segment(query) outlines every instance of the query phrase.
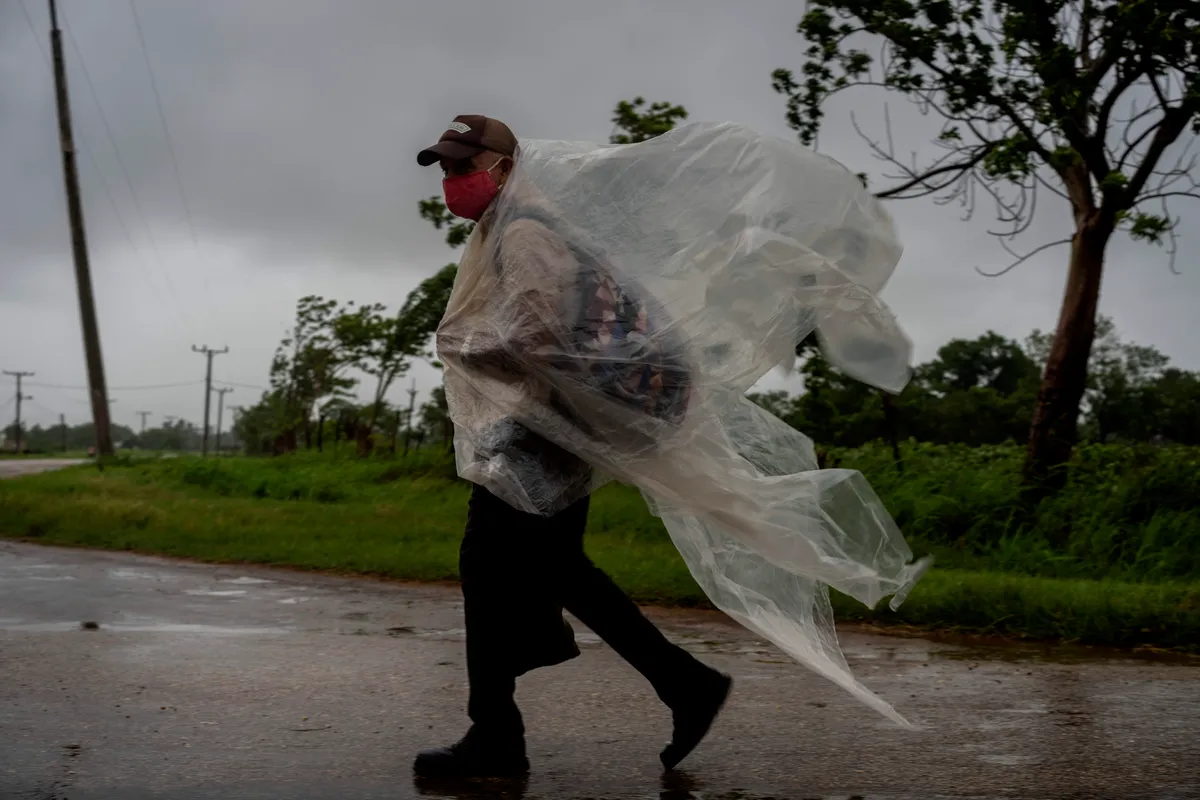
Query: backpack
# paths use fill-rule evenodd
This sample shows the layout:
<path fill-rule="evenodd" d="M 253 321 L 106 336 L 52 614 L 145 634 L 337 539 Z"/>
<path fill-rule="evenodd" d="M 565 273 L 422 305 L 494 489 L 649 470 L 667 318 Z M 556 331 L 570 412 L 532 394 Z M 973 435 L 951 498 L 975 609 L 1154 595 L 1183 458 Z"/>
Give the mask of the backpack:
<path fill-rule="evenodd" d="M 572 254 L 579 268 L 573 305 L 575 314 L 563 317 L 568 327 L 567 348 L 557 367 L 610 400 L 675 428 L 685 418 L 694 383 L 686 362 L 684 347 L 665 310 L 635 279 L 620 274 L 597 247 L 587 245 L 562 230 L 562 223 L 538 208 L 518 208 L 503 222 L 508 225 L 520 219 L 533 219 L 560 237 Z"/>

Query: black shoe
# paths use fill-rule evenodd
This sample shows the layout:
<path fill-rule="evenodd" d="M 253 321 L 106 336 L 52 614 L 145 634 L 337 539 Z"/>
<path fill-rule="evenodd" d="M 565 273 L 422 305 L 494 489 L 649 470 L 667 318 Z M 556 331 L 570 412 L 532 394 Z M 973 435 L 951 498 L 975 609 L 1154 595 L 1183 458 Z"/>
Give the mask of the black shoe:
<path fill-rule="evenodd" d="M 732 678 L 714 670 L 714 677 L 704 688 L 673 708 L 673 735 L 671 741 L 659 756 L 666 770 L 672 770 L 702 741 L 726 701 L 732 686 Z"/>
<path fill-rule="evenodd" d="M 530 768 L 523 740 L 487 740 L 470 732 L 461 741 L 451 746 L 421 751 L 416 758 L 413 767 L 415 775 L 431 778 L 501 777 L 513 777 L 527 774 Z"/>

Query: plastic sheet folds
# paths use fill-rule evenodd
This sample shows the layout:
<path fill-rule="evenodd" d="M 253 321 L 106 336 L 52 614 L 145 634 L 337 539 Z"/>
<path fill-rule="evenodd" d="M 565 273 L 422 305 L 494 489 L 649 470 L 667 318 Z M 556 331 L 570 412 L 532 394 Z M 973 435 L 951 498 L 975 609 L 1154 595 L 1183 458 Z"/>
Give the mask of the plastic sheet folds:
<path fill-rule="evenodd" d="M 522 144 L 515 171 L 467 244 L 446 315 L 437 333 L 460 474 L 527 512 L 551 515 L 613 478 L 638 487 L 665 525 L 694 577 L 716 606 L 887 717 L 906 725 L 902 717 L 852 676 L 838 645 L 826 586 L 873 606 L 889 595 L 897 607 L 929 562 L 917 562 L 891 518 L 860 472 L 819 469 L 810 439 L 746 399 L 744 394 L 774 366 L 791 361 L 796 344 L 815 330 L 825 357 L 846 374 L 891 392 L 900 391 L 908 380 L 911 344 L 878 296 L 902 253 L 889 216 L 852 173 L 836 162 L 799 145 L 724 123 L 686 125 L 647 142 L 622 147 L 534 140 Z"/>

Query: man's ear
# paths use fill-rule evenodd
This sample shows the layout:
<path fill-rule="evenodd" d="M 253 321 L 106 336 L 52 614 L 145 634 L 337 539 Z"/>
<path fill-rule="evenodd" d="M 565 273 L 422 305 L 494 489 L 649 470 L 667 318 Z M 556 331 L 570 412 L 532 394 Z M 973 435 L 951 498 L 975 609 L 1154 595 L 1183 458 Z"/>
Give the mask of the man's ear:
<path fill-rule="evenodd" d="M 510 177 L 515 165 L 515 161 L 510 157 L 504 157 L 499 164 L 498 168 L 500 175 L 505 181 Z"/>

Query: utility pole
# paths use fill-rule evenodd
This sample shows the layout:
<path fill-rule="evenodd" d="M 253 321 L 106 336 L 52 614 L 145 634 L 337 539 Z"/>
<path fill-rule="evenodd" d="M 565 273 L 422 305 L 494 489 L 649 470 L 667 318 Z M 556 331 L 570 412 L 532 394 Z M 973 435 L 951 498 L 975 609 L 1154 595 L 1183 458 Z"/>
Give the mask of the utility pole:
<path fill-rule="evenodd" d="M 68 431 L 65 420 L 65 414 L 60 414 L 60 425 L 62 436 L 62 449 L 65 454 L 68 449 Z"/>
<path fill-rule="evenodd" d="M 229 347 L 218 350 L 212 350 L 206 346 L 198 347 L 192 345 L 193 352 L 200 353 L 206 356 L 207 360 L 205 387 L 204 417 L 202 441 L 202 456 L 207 456 L 209 429 L 210 407 L 212 388 L 212 368 L 213 356 L 228 353 Z"/>
<path fill-rule="evenodd" d="M 406 457 L 409 451 L 409 447 L 413 428 L 413 416 L 415 412 L 415 399 L 417 394 L 415 377 L 413 378 L 410 390 L 408 390 L 410 397 L 410 406 L 409 406 L 403 456 Z"/>
<path fill-rule="evenodd" d="M 61 34 L 58 24 L 55 0 L 48 0 L 51 25 L 51 38 L 59 129 L 59 137 L 63 163 L 64 178 L 80 312 L 98 461 L 113 454 L 110 415 L 89 262 L 73 135 Z"/>
<path fill-rule="evenodd" d="M 220 456 L 220 445 L 222 429 L 223 405 L 224 395 L 233 391 L 233 387 L 225 387 L 214 390 L 218 393 L 218 413 L 215 442 L 216 455 Z"/>
<path fill-rule="evenodd" d="M 146 420 L 148 416 L 152 415 L 153 412 L 147 411 L 136 411 L 135 414 L 141 417 L 141 428 L 140 433 L 144 436 L 146 429 Z"/>
<path fill-rule="evenodd" d="M 15 452 L 18 456 L 21 452 L 21 408 L 23 400 L 33 400 L 32 396 L 23 395 L 22 388 L 22 379 L 25 377 L 32 377 L 36 374 L 32 372 L 14 371 L 4 371 L 4 375 L 9 375 L 14 377 L 16 381 L 15 410 Z"/>

